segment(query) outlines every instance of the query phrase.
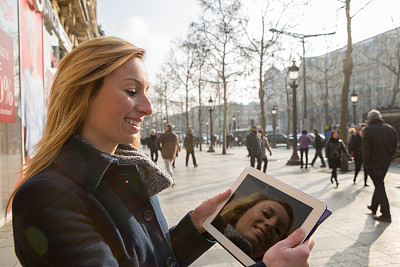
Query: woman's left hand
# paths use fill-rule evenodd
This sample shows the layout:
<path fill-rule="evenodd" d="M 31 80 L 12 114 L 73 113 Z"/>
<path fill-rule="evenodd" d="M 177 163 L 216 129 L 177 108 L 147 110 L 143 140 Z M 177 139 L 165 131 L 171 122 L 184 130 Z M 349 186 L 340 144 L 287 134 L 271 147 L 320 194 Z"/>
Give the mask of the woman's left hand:
<path fill-rule="evenodd" d="M 216 210 L 217 206 L 229 197 L 231 193 L 231 192 L 230 188 L 224 192 L 217 195 L 203 202 L 196 208 L 194 210 L 190 215 L 193 223 L 200 233 L 202 233 L 206 231 L 202 226 L 203 222 Z"/>

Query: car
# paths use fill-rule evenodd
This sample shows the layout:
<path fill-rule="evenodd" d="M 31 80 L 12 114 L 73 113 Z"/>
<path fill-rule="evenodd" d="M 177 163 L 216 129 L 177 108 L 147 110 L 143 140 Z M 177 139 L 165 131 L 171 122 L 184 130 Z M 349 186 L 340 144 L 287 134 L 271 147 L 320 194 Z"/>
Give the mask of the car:
<path fill-rule="evenodd" d="M 273 133 L 269 133 L 268 135 L 267 133 L 267 137 L 270 143 L 274 142 L 274 140 L 276 140 L 276 143 L 279 144 L 286 144 L 288 139 L 287 135 L 279 133 L 275 133 L 275 137 L 274 134 Z M 293 140 L 289 138 L 289 141 L 291 141 Z M 277 138 L 275 139 L 273 138 Z"/>

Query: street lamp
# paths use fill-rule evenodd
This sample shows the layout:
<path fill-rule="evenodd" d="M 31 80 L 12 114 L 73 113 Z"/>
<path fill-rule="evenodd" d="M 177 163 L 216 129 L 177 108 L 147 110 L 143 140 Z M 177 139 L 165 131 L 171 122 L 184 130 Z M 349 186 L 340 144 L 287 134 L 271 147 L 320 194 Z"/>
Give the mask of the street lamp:
<path fill-rule="evenodd" d="M 276 148 L 276 116 L 277 110 L 276 106 L 273 106 L 272 110 L 273 124 L 273 138 L 272 147 L 275 148 Z"/>
<path fill-rule="evenodd" d="M 296 84 L 297 78 L 298 80 L 299 68 L 295 65 L 295 61 L 294 60 L 292 66 L 290 66 L 288 70 L 289 72 L 289 76 L 291 81 L 290 86 L 291 87 L 293 92 L 292 95 L 293 101 L 292 99 L 293 105 L 293 152 L 291 157 L 286 164 L 287 165 L 299 165 L 301 164 L 297 153 L 297 107 L 296 90 L 298 86 L 298 84 Z"/>
<path fill-rule="evenodd" d="M 356 109 L 358 100 L 358 96 L 355 91 L 354 87 L 353 90 L 353 91 L 350 97 L 351 103 L 352 101 L 353 111 L 353 117 L 354 125 L 356 125 Z"/>
<path fill-rule="evenodd" d="M 303 70 L 303 94 L 304 92 L 303 101 L 303 105 L 304 103 L 303 110 L 303 129 L 306 129 L 307 111 L 307 107 L 306 86 L 306 74 L 305 53 L 305 38 L 315 37 L 331 35 L 335 34 L 336 32 L 317 34 L 309 34 L 309 35 L 283 31 L 282 30 L 278 30 L 274 28 L 272 28 L 268 31 L 275 33 L 284 34 L 301 40 L 302 44 L 303 52 L 303 62 L 302 66 Z"/>
<path fill-rule="evenodd" d="M 207 132 L 206 137 L 206 144 L 209 144 L 208 131 L 208 124 L 209 124 L 207 120 L 206 122 L 206 134 Z"/>
<path fill-rule="evenodd" d="M 212 113 L 214 108 L 213 103 L 213 99 L 212 101 L 211 95 L 209 101 L 208 99 L 208 104 L 210 115 L 210 137 L 211 139 L 210 146 L 207 152 L 215 152 L 214 148 L 213 147 L 213 140 L 214 142 L 213 133 L 213 126 Z"/>
<path fill-rule="evenodd" d="M 233 122 L 233 130 L 235 133 L 236 129 L 236 118 L 234 114 L 232 118 Z"/>
<path fill-rule="evenodd" d="M 163 120 L 164 128 L 165 131 L 167 120 L 165 117 Z"/>

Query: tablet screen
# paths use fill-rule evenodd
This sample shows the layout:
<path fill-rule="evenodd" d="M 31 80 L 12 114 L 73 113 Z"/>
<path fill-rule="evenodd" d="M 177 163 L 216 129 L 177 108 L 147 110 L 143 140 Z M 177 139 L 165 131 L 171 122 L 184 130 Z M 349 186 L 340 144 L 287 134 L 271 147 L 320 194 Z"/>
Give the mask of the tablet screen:
<path fill-rule="evenodd" d="M 277 242 L 285 238 L 301 226 L 312 211 L 311 207 L 283 192 L 248 174 L 243 180 L 224 206 L 211 223 L 217 229 L 226 237 L 250 257 L 255 261 L 261 260 L 266 251 Z"/>

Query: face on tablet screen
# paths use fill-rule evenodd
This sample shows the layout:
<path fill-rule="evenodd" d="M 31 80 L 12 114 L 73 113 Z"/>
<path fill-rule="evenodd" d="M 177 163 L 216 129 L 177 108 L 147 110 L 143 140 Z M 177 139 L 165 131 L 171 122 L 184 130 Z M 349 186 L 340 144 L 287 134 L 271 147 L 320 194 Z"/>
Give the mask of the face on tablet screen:
<path fill-rule="evenodd" d="M 217 228 L 229 239 L 234 243 L 253 259 L 257 259 L 262 258 L 267 249 L 274 245 L 277 242 L 287 237 L 290 232 L 293 225 L 293 212 L 291 206 L 284 201 L 271 198 L 265 194 L 260 192 L 231 201 L 223 208 L 221 212 L 212 223 Z"/>
<path fill-rule="evenodd" d="M 243 181 L 219 213 L 211 223 L 217 229 L 227 238 L 255 261 L 260 260 L 268 249 L 279 241 L 286 238 L 292 232 L 300 226 L 311 210 L 303 207 L 304 214 L 298 215 L 293 213 L 294 207 L 298 208 L 297 200 L 293 199 L 289 196 L 249 175 Z"/>

